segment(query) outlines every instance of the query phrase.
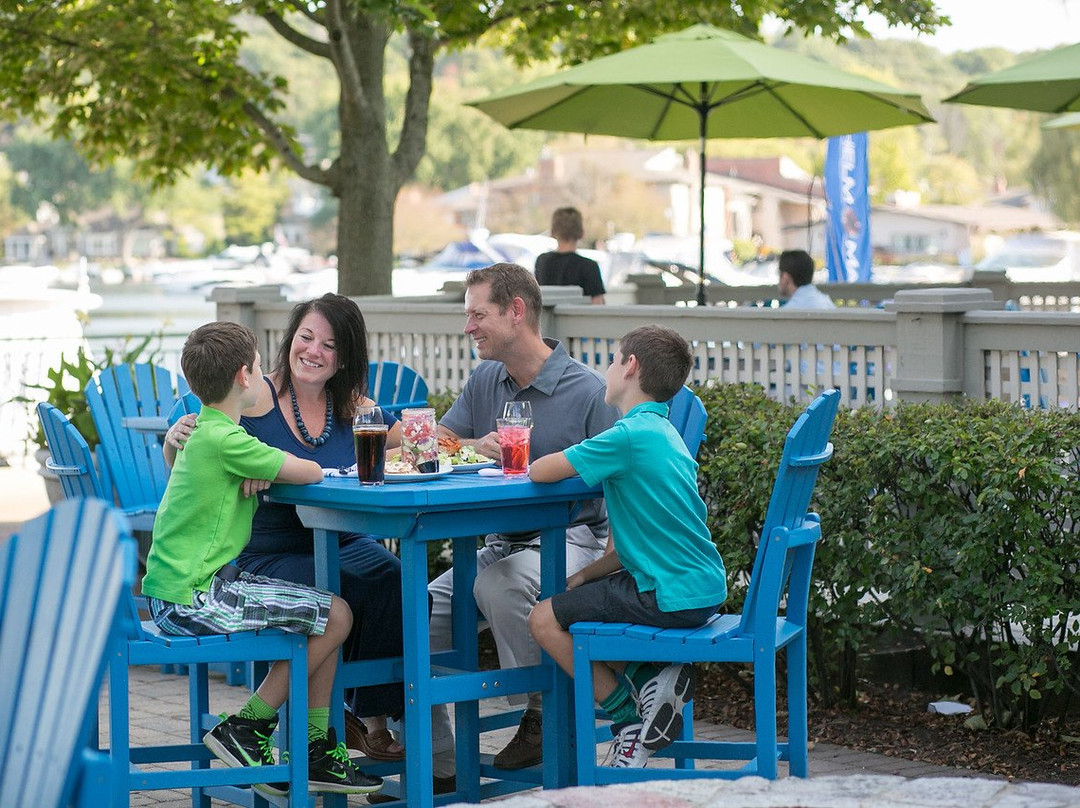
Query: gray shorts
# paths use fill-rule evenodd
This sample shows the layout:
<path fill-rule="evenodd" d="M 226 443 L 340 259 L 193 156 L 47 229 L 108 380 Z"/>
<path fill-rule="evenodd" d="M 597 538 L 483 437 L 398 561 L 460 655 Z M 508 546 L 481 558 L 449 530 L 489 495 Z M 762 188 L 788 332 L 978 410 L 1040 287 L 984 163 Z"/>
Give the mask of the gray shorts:
<path fill-rule="evenodd" d="M 554 615 L 560 626 L 565 630 L 574 622 L 589 621 L 641 624 L 666 628 L 685 628 L 701 626 L 717 611 L 719 605 L 667 612 L 659 609 L 654 591 L 640 592 L 632 575 L 624 569 L 605 577 L 553 596 L 550 600 Z"/>
<path fill-rule="evenodd" d="M 287 632 L 311 636 L 324 634 L 327 625 L 332 597 L 331 593 L 293 582 L 241 572 L 236 580 L 230 581 L 214 576 L 209 592 L 195 592 L 192 605 L 177 604 L 151 597 L 147 598 L 149 612 L 154 622 L 162 632 L 175 635 L 195 636 L 233 633 L 268 628 L 277 628 Z"/>

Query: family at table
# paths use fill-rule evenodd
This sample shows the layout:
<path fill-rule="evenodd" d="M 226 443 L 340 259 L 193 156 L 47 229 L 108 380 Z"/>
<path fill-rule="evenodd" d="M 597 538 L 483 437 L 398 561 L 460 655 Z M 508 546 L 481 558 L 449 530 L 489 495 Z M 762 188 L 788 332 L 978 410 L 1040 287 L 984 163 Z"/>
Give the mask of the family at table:
<path fill-rule="evenodd" d="M 438 426 L 439 433 L 496 460 L 501 454 L 495 423 L 507 401 L 529 401 L 532 409 L 530 476 L 540 483 L 579 475 L 594 492 L 602 485 L 605 497 L 583 501 L 565 531 L 566 592 L 540 602 L 542 569 L 540 530 L 489 532 L 476 556 L 472 593 L 483 624 L 492 630 L 501 669 L 540 665 L 542 646 L 563 669 L 572 674 L 568 624 L 583 619 L 635 622 L 674 627 L 699 626 L 718 610 L 724 591 L 724 567 L 705 526 L 705 506 L 696 492 L 696 464 L 667 418 L 666 402 L 680 389 L 690 371 L 690 348 L 677 333 L 653 325 L 634 330 L 624 338 L 606 377 L 570 357 L 560 342 L 544 339 L 540 331 L 541 291 L 531 273 L 514 264 L 498 264 L 470 273 L 466 281 L 465 328 L 481 361 Z M 330 294 L 294 307 L 272 370 L 263 378 L 249 366 L 235 372 L 246 386 L 237 418 L 240 431 L 287 456 L 327 469 L 353 463 L 352 416 L 358 406 L 373 403 L 365 397 L 368 357 L 364 319 L 355 302 Z M 612 766 L 642 767 L 651 753 L 673 741 L 681 728 L 681 711 L 692 695 L 692 669 L 658 662 L 607 667 L 595 675 L 595 696 L 614 721 Z M 339 532 L 340 596 L 351 612 L 351 628 L 341 642 L 344 663 L 403 655 L 402 563 L 371 535 Z M 250 541 L 234 560 L 239 582 L 288 581 L 316 591 L 316 537 L 291 504 L 263 500 L 252 517 Z M 375 760 L 401 759 L 406 751 L 386 726 L 405 712 L 401 683 L 353 688 L 346 692 L 346 747 L 359 749 Z M 512 741 L 493 758 L 496 769 L 514 770 L 542 762 L 544 713 L 539 691 L 509 697 L 527 706 Z M 431 702 L 432 792 L 456 791 L 454 735 L 445 704 Z M 430 653 L 452 648 L 454 569 L 428 583 Z M 165 458 L 172 465 L 215 412 L 212 405 L 177 422 L 165 436 Z M 237 498 L 253 500 L 273 482 L 307 482 L 265 470 L 260 474 L 236 473 Z M 335 790 L 366 794 L 377 787 L 342 754 L 350 787 Z M 401 445 L 401 425 L 389 414 L 388 449 Z M 219 756 L 231 765 L 251 765 L 244 755 Z M 315 736 L 337 740 L 323 721 Z M 371 792 L 371 803 L 391 799 Z"/>

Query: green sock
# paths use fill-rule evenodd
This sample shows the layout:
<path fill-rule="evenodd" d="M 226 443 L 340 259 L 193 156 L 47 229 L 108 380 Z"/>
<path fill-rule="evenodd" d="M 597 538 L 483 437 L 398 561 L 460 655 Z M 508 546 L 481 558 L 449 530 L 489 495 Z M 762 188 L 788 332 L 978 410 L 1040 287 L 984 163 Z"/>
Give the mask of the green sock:
<path fill-rule="evenodd" d="M 600 706 L 611 718 L 614 724 L 636 723 L 640 721 L 635 703 L 629 691 L 622 681 L 617 680 L 616 687 L 608 697 L 601 701 Z"/>
<path fill-rule="evenodd" d="M 649 680 L 653 678 L 662 670 L 662 666 L 647 662 L 632 661 L 627 664 L 624 670 L 624 676 L 631 681 L 638 693 Z"/>
<path fill-rule="evenodd" d="M 308 738 L 309 742 L 316 740 L 322 740 L 327 738 L 327 731 L 329 724 L 329 707 L 313 708 L 308 710 Z"/>
<path fill-rule="evenodd" d="M 249 719 L 266 720 L 275 718 L 278 711 L 265 702 L 257 693 L 254 693 L 238 713 L 239 718 Z"/>

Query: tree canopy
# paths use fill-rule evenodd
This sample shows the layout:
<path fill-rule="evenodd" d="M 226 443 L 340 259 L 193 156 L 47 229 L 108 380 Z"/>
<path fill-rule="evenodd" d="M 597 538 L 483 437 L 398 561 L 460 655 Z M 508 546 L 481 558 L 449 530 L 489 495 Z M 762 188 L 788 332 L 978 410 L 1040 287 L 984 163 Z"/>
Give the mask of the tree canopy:
<path fill-rule="evenodd" d="M 10 118 L 25 116 L 48 123 L 52 135 L 73 140 L 90 160 L 104 165 L 122 156 L 133 161 L 141 175 L 159 185 L 174 182 L 193 166 L 207 164 L 226 177 L 279 160 L 298 175 L 326 188 L 338 199 L 339 290 L 345 294 L 384 293 L 390 291 L 394 199 L 415 172 L 426 148 L 435 55 L 442 49 L 457 49 L 484 38 L 520 65 L 553 58 L 570 64 L 645 42 L 656 35 L 702 21 L 755 36 L 763 17 L 772 13 L 801 30 L 833 38 L 861 35 L 863 15 L 876 12 L 891 24 L 931 32 L 944 22 L 931 0 L 744 0 L 738 4 L 699 0 L 591 0 L 553 4 L 515 0 L 469 3 L 452 0 L 17 0 L 0 6 L 0 114 Z M 299 75 L 281 76 L 244 57 L 241 47 L 254 18 L 259 18 L 285 42 L 332 66 L 338 106 L 336 128 L 307 134 L 286 123 L 289 99 L 328 91 Z M 408 67 L 407 87 L 393 110 L 384 81 L 391 39 L 400 34 Z M 462 133 L 461 151 L 476 148 L 467 133 Z"/>

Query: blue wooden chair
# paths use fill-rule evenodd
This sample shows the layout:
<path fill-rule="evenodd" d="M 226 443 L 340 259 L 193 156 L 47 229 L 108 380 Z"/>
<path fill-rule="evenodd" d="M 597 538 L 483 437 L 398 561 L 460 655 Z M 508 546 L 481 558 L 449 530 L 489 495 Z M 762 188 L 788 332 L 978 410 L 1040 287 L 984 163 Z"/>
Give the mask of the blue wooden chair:
<path fill-rule="evenodd" d="M 3 808 L 45 808 L 109 806 L 114 775 L 112 761 L 90 742 L 97 715 L 97 700 L 111 634 L 121 630 L 117 615 L 122 593 L 130 590 L 136 567 L 135 543 L 122 516 L 99 498 L 63 501 L 47 513 L 23 525 L 17 534 L 0 543 L 0 683 L 0 798 Z"/>
<path fill-rule="evenodd" d="M 707 418 L 707 413 L 704 405 L 699 397 L 687 386 L 683 386 L 681 390 L 668 402 L 669 408 L 669 420 L 681 435 L 687 448 L 691 455 L 696 458 L 699 448 L 705 437 L 704 431 Z"/>
<path fill-rule="evenodd" d="M 100 439 L 98 452 L 102 459 L 105 479 L 112 481 L 120 507 L 151 506 L 155 511 L 167 483 L 168 471 L 162 455 L 161 436 L 167 427 L 166 418 L 178 398 L 189 391 L 186 381 L 161 367 L 146 363 L 115 365 L 102 370 L 86 385 L 85 393 L 91 414 Z M 131 428 L 138 423 L 140 428 Z"/>
<path fill-rule="evenodd" d="M 396 414 L 405 408 L 420 407 L 427 407 L 428 386 L 420 375 L 409 366 L 390 361 L 369 362 L 368 394 L 379 406 Z"/>
<path fill-rule="evenodd" d="M 107 486 L 95 467 L 93 457 L 87 443 L 77 429 L 61 411 L 47 402 L 38 403 L 37 411 L 45 436 L 50 456 L 45 466 L 58 476 L 66 499 L 98 498 L 113 502 L 115 498 L 112 488 Z M 150 501 L 129 503 L 121 508 L 134 530 L 151 530 L 159 498 Z"/>
<path fill-rule="evenodd" d="M 799 418 L 789 432 L 762 530 L 742 614 L 716 614 L 705 626 L 694 629 L 661 629 L 651 626 L 594 622 L 574 623 L 570 628 L 574 641 L 575 727 L 579 785 L 588 785 L 669 778 L 716 777 L 732 779 L 750 774 L 775 779 L 778 760 L 788 760 L 791 775 L 807 777 L 806 619 L 813 558 L 821 533 L 818 516 L 808 511 L 819 468 L 833 454 L 829 438 L 840 395 L 834 389 L 819 396 Z M 693 740 L 690 705 L 685 712 L 683 736 L 657 755 L 675 758 L 677 768 L 615 769 L 596 765 L 597 726 L 593 707 L 593 686 L 591 664 L 594 660 L 619 661 L 637 660 L 676 663 L 711 662 L 739 662 L 753 665 L 755 741 L 751 743 Z M 776 657 L 781 649 L 787 653 L 788 743 L 778 743 L 776 726 Z M 745 761 L 741 768 L 730 770 L 694 770 L 691 762 L 697 758 Z"/>
<path fill-rule="evenodd" d="M 110 752 L 124 770 L 115 785 L 111 808 L 128 807 L 131 791 L 192 788 L 192 806 L 210 808 L 212 797 L 240 805 L 266 805 L 265 801 L 247 786 L 255 782 L 290 782 L 289 806 L 308 806 L 307 703 L 307 637 L 273 629 L 196 637 L 164 635 L 152 621 L 140 621 L 133 597 L 125 600 L 124 622 L 125 632 L 112 643 L 109 655 L 109 704 Z M 209 764 L 216 759 L 202 743 L 202 736 L 217 723 L 217 716 L 210 712 L 207 670 L 209 664 L 268 663 L 280 660 L 289 662 L 289 697 L 278 732 L 284 763 L 268 767 L 225 768 Z M 136 665 L 185 665 L 189 671 L 189 743 L 132 747 L 129 723 L 129 667 Z M 190 767 L 166 770 L 144 768 L 148 764 L 176 761 L 188 763 Z"/>

